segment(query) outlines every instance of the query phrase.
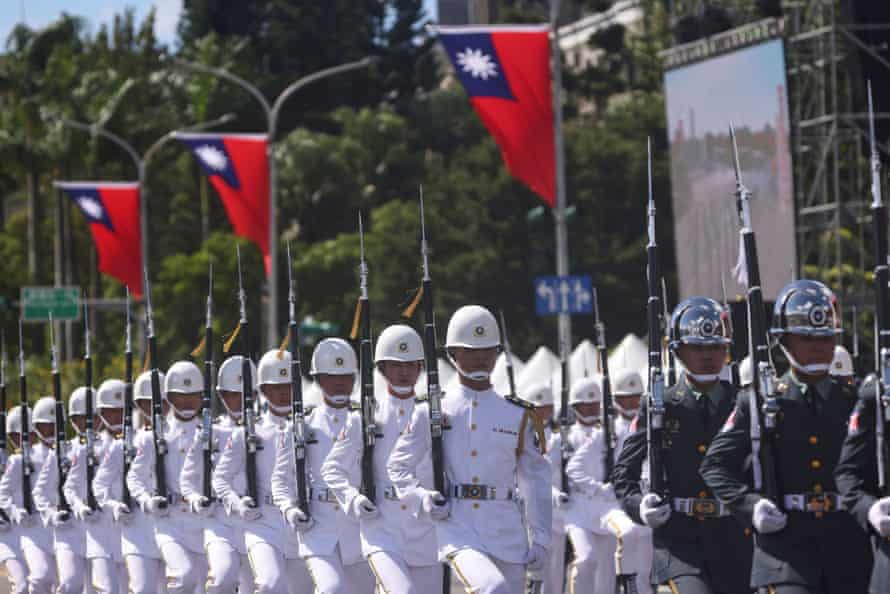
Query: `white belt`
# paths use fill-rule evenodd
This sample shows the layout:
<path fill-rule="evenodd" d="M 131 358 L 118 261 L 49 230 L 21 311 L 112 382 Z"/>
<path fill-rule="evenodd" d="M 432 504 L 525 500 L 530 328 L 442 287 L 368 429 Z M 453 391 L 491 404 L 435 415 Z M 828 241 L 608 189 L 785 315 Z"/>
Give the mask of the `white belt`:
<path fill-rule="evenodd" d="M 474 484 L 461 484 L 453 486 L 450 490 L 451 495 L 457 499 L 486 500 L 512 500 L 517 499 L 515 489 L 511 487 L 498 487 L 486 485 Z"/>

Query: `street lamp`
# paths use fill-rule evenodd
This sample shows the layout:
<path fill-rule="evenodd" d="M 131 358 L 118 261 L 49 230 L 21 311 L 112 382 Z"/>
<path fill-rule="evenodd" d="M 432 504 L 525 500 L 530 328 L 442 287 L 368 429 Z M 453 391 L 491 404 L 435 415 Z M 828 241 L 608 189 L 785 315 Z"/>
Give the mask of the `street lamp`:
<path fill-rule="evenodd" d="M 274 152 L 275 137 L 280 109 L 286 100 L 300 89 L 316 81 L 355 70 L 369 67 L 381 59 L 376 56 L 369 56 L 359 60 L 346 63 L 321 70 L 298 79 L 285 88 L 271 104 L 257 87 L 240 77 L 222 68 L 178 59 L 173 60 L 174 65 L 189 70 L 221 78 L 237 85 L 254 97 L 260 104 L 266 117 L 267 129 L 267 155 L 269 166 L 269 239 L 270 261 L 269 296 L 269 312 L 267 320 L 267 344 L 271 346 L 275 345 L 278 329 L 277 222 L 276 208 L 277 204 L 277 171 Z"/>
<path fill-rule="evenodd" d="M 227 123 L 235 119 L 235 114 L 228 113 L 216 119 L 195 124 L 181 129 L 168 132 L 159 138 L 140 156 L 133 146 L 117 135 L 96 124 L 88 124 L 76 121 L 64 119 L 59 119 L 60 123 L 68 127 L 84 131 L 94 137 L 99 136 L 111 141 L 128 154 L 137 170 L 137 180 L 139 185 L 140 225 L 142 260 L 143 270 L 147 270 L 148 258 L 147 203 L 148 191 L 145 183 L 147 167 L 151 159 L 160 148 L 175 137 L 176 132 L 197 131 L 203 130 Z"/>

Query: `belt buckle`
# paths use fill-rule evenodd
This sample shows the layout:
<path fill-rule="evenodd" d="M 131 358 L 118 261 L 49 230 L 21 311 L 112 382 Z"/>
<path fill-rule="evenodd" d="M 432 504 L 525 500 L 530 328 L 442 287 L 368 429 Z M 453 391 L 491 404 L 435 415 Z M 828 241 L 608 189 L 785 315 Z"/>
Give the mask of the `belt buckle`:
<path fill-rule="evenodd" d="M 831 499 L 826 493 L 807 493 L 805 496 L 805 505 L 806 511 L 813 512 L 827 512 L 832 510 L 833 506 Z"/>
<path fill-rule="evenodd" d="M 717 515 L 718 509 L 717 501 L 710 499 L 693 499 L 692 510 L 694 515 L 701 517 L 713 517 Z"/>
<path fill-rule="evenodd" d="M 462 495 L 464 499 L 481 500 L 485 499 L 485 488 L 481 485 L 462 485 Z"/>

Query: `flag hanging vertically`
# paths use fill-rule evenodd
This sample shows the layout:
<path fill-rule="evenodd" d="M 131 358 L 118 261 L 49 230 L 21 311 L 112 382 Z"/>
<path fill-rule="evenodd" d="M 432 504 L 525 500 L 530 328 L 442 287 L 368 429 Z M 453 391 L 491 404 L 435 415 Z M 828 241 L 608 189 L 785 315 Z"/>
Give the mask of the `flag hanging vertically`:
<path fill-rule="evenodd" d="M 143 284 L 140 221 L 140 185 L 135 182 L 56 182 L 55 186 L 64 191 L 76 204 L 87 220 L 98 254 L 100 271 L 117 279 L 128 287 L 133 295 L 138 298 L 142 296 Z"/>
<path fill-rule="evenodd" d="M 236 234 L 255 243 L 263 253 L 266 273 L 270 272 L 269 227 L 269 169 L 267 153 L 267 136 L 263 134 L 230 134 L 176 133 L 175 137 L 186 145 L 193 153 L 219 194 Z"/>
<path fill-rule="evenodd" d="M 553 208 L 555 201 L 555 160 L 554 117 L 552 99 L 551 55 L 548 24 L 535 26 L 434 27 L 475 110 L 500 147 L 504 161 L 512 174 L 528 186 Z"/>

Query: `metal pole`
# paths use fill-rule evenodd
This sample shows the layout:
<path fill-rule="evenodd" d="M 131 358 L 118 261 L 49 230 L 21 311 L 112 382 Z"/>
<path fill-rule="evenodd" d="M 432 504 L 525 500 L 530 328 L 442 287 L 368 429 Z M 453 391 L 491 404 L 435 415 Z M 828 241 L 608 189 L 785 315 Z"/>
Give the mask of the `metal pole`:
<path fill-rule="evenodd" d="M 565 215 L 567 201 L 565 179 L 561 100 L 561 90 L 562 82 L 558 22 L 560 0 L 550 0 L 550 17 L 553 36 L 552 41 L 553 98 L 556 189 L 556 204 L 554 212 L 556 251 L 556 267 L 558 276 L 567 276 L 569 272 L 569 261 L 567 227 Z M 560 313 L 558 317 L 558 337 L 561 357 L 567 357 L 571 348 L 571 318 L 569 313 Z"/>

